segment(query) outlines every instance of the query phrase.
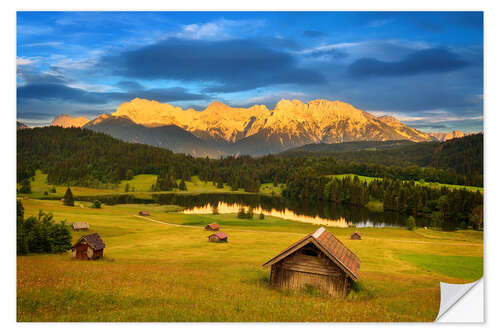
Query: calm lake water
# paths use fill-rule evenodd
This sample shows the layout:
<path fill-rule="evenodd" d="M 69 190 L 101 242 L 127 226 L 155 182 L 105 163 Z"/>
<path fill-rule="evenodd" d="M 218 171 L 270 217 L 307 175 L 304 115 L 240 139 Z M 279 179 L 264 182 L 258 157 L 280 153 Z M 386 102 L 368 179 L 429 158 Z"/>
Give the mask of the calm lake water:
<path fill-rule="evenodd" d="M 354 225 L 359 228 L 366 227 L 401 227 L 406 224 L 407 216 L 392 212 L 375 213 L 363 207 L 358 207 L 347 205 L 336 205 L 329 202 L 304 203 L 290 202 L 282 198 L 249 194 L 201 194 L 195 195 L 159 194 L 153 196 L 156 202 L 163 204 L 172 204 L 185 207 L 184 214 L 212 214 L 215 206 L 220 214 L 231 213 L 236 214 L 242 207 L 246 209 L 253 207 L 255 220 L 262 211 L 266 215 L 307 223 L 317 224 L 340 227 L 347 227 Z M 417 219 L 417 224 L 425 223 L 425 219 Z"/>

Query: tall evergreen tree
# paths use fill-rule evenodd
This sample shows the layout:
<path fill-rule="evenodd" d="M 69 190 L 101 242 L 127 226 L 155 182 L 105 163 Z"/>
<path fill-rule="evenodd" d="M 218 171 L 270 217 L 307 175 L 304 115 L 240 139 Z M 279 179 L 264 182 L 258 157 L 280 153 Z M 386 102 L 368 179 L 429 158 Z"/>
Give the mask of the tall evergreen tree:
<path fill-rule="evenodd" d="M 64 196 L 64 205 L 69 206 L 74 206 L 74 200 L 72 192 L 69 186 L 68 187 Z"/>

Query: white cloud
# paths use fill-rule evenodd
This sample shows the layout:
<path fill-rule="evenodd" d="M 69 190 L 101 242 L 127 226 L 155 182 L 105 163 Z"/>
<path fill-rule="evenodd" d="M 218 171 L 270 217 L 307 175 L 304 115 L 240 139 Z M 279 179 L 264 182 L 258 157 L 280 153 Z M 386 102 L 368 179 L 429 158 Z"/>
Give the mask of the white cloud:
<path fill-rule="evenodd" d="M 181 27 L 181 31 L 167 34 L 164 37 L 175 37 L 185 39 L 198 39 L 221 40 L 232 38 L 239 35 L 252 32 L 260 29 L 266 24 L 261 20 L 234 20 L 221 19 L 205 23 L 184 25 Z"/>
<path fill-rule="evenodd" d="M 80 89 L 84 90 L 88 92 L 107 92 L 112 91 L 116 88 L 115 87 L 103 84 L 91 84 L 79 82 L 74 82 L 69 84 L 66 86 L 73 88 Z"/>
<path fill-rule="evenodd" d="M 410 116 L 404 113 L 399 112 L 395 112 L 374 110 L 367 110 L 367 112 L 372 114 L 376 116 L 381 116 L 385 115 L 392 116 L 403 122 L 423 122 L 431 124 L 454 121 L 479 120 L 483 120 L 483 115 L 469 116 L 470 117 L 462 116 L 458 116 L 448 111 L 439 109 L 437 110 L 424 110 L 419 113 L 423 116 Z"/>
<path fill-rule="evenodd" d="M 348 53 L 348 56 L 343 61 L 349 63 L 356 59 L 368 57 L 371 58 L 375 58 L 382 61 L 395 61 L 413 52 L 431 47 L 430 43 L 422 42 L 415 42 L 400 40 L 382 40 L 380 41 L 367 41 L 343 43 L 325 43 L 315 47 L 298 51 L 297 54 L 307 54 L 324 52 L 333 50 L 337 50 Z M 342 58 L 338 60 L 342 61 Z"/>
<path fill-rule="evenodd" d="M 62 45 L 62 43 L 60 42 L 41 42 L 37 43 L 32 43 L 24 44 L 20 44 L 21 47 L 43 47 L 47 46 L 52 47 L 57 47 Z"/>
<path fill-rule="evenodd" d="M 29 58 L 23 57 L 17 57 L 16 60 L 16 65 L 19 66 L 24 66 L 31 65 L 35 63 L 35 61 Z"/>

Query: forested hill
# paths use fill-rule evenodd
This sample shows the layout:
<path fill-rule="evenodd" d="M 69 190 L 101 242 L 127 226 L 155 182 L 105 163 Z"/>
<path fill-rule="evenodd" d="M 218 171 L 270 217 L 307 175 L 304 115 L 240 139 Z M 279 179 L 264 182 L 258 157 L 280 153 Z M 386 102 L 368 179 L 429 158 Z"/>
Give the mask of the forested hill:
<path fill-rule="evenodd" d="M 229 157 L 218 159 L 196 158 L 189 155 L 177 154 L 165 149 L 146 145 L 124 142 L 104 134 L 78 128 L 45 127 L 17 130 L 17 182 L 32 176 L 37 168 L 48 174 L 49 184 L 68 184 L 95 187 L 105 183 L 117 183 L 138 174 L 167 174 L 178 179 L 198 175 L 203 180 L 226 184 L 236 189 L 241 188 L 258 191 L 257 183 L 286 183 L 298 172 L 319 176 L 350 173 L 366 176 L 395 179 L 434 182 L 463 185 L 482 186 L 482 135 L 453 140 L 444 143 L 412 144 L 401 143 L 401 147 L 383 151 L 356 151 L 337 153 L 290 153 L 282 155 L 271 155 L 255 158 L 249 156 Z"/>
<path fill-rule="evenodd" d="M 287 157 L 308 156 L 326 156 L 341 160 L 353 162 L 405 167 L 413 165 L 424 167 L 432 167 L 438 169 L 453 169 L 458 174 L 465 175 L 472 177 L 483 175 L 483 134 L 476 134 L 443 142 L 428 142 L 414 143 L 406 141 L 364 142 L 351 142 L 336 144 L 317 144 L 303 146 L 286 151 L 282 155 Z"/>
<path fill-rule="evenodd" d="M 71 180 L 75 184 L 91 186 L 100 183 L 115 183 L 126 178 L 127 172 L 135 174 L 144 173 L 151 173 L 158 174 L 168 171 L 172 172 L 177 178 L 186 177 L 199 173 L 203 159 L 197 159 L 188 155 L 174 153 L 168 150 L 142 144 L 126 143 L 110 136 L 85 129 L 74 128 L 51 127 L 24 129 L 17 132 L 17 178 L 18 182 L 24 178 L 31 177 L 36 169 L 40 169 L 48 174 L 48 183 L 63 184 Z"/>

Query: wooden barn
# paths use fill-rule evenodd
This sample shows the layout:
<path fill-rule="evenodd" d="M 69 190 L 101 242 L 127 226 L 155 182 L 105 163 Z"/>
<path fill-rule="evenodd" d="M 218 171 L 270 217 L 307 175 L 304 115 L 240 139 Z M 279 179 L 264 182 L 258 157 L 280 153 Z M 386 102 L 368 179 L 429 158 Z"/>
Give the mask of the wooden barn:
<path fill-rule="evenodd" d="M 218 232 L 214 234 L 213 234 L 208 237 L 209 241 L 214 242 L 227 242 L 228 238 L 228 236 L 226 233 L 222 232 Z"/>
<path fill-rule="evenodd" d="M 207 231 L 218 231 L 220 228 L 218 224 L 216 223 L 211 223 L 207 225 L 206 225 L 204 229 Z"/>
<path fill-rule="evenodd" d="M 98 259 L 103 257 L 103 251 L 105 247 L 105 244 L 97 233 L 93 233 L 81 237 L 72 247 L 72 257 L 79 259 L 86 260 L 93 260 Z"/>
<path fill-rule="evenodd" d="M 139 215 L 144 216 L 150 216 L 150 213 L 147 211 L 141 211 L 140 210 Z"/>
<path fill-rule="evenodd" d="M 72 226 L 73 230 L 78 231 L 85 231 L 89 229 L 89 226 L 87 222 L 75 222 L 77 223 L 73 223 Z"/>
<path fill-rule="evenodd" d="M 355 233 L 351 234 L 350 239 L 355 240 L 361 240 L 362 238 L 361 234 L 358 232 L 353 232 Z"/>
<path fill-rule="evenodd" d="M 271 273 L 270 282 L 273 287 L 281 288 L 300 289 L 309 285 L 320 289 L 333 296 L 345 296 L 349 293 L 352 281 L 358 280 L 360 265 L 360 259 L 341 242 L 323 227 L 322 227 L 303 238 L 278 254 L 263 265 L 265 267 L 271 267 Z"/>

